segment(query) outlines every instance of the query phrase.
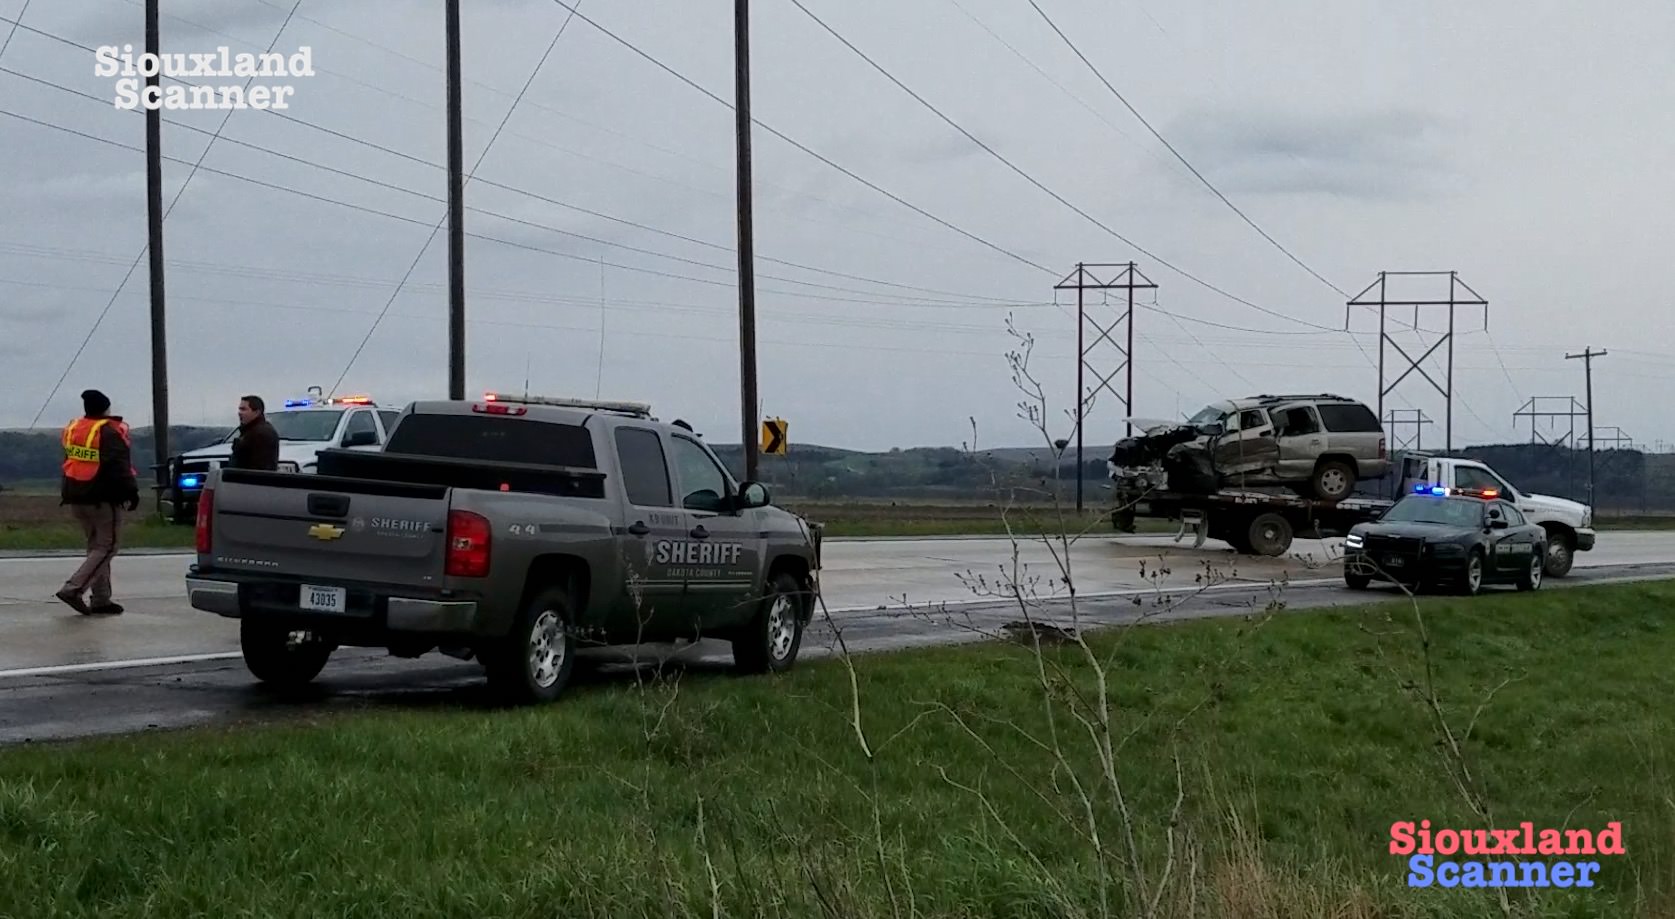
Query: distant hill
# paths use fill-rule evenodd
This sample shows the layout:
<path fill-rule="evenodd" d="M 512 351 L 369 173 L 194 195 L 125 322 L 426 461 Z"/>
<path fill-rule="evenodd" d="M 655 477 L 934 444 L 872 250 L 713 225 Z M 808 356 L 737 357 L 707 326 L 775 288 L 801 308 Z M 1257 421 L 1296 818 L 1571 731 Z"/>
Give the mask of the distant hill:
<path fill-rule="evenodd" d="M 1004 447 L 970 453 L 957 447 L 919 447 L 867 452 L 825 445 L 791 443 L 786 456 L 760 456 L 759 475 L 778 497 L 825 499 L 843 498 L 961 502 L 996 498 L 996 486 L 1041 488 L 1049 483 L 1057 466 L 1063 495 L 1074 495 L 1075 451 L 1072 444 L 1058 461 L 1046 447 Z M 1461 448 L 1455 454 L 1485 462 L 1522 490 L 1587 501 L 1588 452 L 1537 444 L 1500 444 Z M 1675 455 L 1604 449 L 1596 454 L 1597 505 L 1600 510 L 1675 512 Z M 55 431 L 0 431 L 0 486 L 57 480 L 61 454 Z M 1110 444 L 1088 444 L 1084 448 L 1084 474 L 1089 501 L 1101 502 Z M 226 434 L 225 427 L 171 426 L 170 446 L 176 452 L 208 445 Z M 134 430 L 136 465 L 148 479 L 153 447 L 150 427 Z M 710 444 L 736 477 L 743 478 L 743 448 L 737 444 Z"/>

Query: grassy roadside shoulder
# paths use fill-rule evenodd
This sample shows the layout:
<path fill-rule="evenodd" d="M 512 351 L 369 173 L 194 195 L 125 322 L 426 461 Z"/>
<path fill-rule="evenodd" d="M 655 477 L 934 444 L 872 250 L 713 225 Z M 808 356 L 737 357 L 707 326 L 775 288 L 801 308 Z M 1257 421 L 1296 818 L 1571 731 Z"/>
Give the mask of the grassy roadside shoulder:
<path fill-rule="evenodd" d="M 1430 820 L 1435 827 L 1483 827 L 1477 799 L 1500 826 L 1596 828 L 1621 820 L 1627 855 L 1602 858 L 1594 889 L 1504 891 L 1515 915 L 1666 916 L 1675 905 L 1675 829 L 1670 786 L 1675 581 L 1516 594 L 1404 604 L 1133 629 L 1088 640 L 1108 675 L 1110 732 L 1097 729 L 1099 683 L 1079 646 L 986 645 L 854 658 L 806 665 L 786 677 L 745 679 L 692 673 L 656 685 L 622 678 L 580 688 L 554 707 L 509 711 L 437 706 L 235 730 L 206 730 L 3 751 L 0 763 L 0 914 L 46 916 L 93 909 L 111 915 L 1027 916 L 1125 914 L 1123 895 L 1143 889 L 1161 916 L 1502 916 L 1495 890 L 1408 889 L 1406 860 L 1387 851 L 1392 822 Z"/>

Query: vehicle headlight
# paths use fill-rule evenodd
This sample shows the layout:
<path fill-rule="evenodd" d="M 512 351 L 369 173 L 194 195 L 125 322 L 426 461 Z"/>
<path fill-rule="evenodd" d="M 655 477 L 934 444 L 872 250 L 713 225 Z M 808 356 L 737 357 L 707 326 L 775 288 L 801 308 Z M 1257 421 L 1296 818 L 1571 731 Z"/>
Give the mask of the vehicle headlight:
<path fill-rule="evenodd" d="M 1352 533 L 1347 536 L 1345 540 L 1345 547 L 1351 549 L 1360 549 L 1364 547 L 1364 539 L 1362 535 Z"/>
<path fill-rule="evenodd" d="M 1584 509 L 1581 525 L 1584 528 L 1592 528 L 1592 508 L 1589 507 Z"/>

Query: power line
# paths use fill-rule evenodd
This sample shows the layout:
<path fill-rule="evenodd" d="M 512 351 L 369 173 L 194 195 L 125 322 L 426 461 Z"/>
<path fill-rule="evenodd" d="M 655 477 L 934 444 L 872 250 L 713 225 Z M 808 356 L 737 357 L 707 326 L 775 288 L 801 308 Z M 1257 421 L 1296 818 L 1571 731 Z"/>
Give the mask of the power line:
<path fill-rule="evenodd" d="M 911 210 L 990 249 L 1054 277 L 1058 274 L 1050 268 L 991 242 L 928 212 L 842 166 L 753 116 L 751 123 L 874 191 Z M 577 16 L 600 32 L 705 96 L 731 110 L 734 105 L 593 20 L 563 0 L 553 0 L 557 5 L 575 12 Z"/>
<path fill-rule="evenodd" d="M 132 263 L 96 320 L 70 359 L 61 375 L 50 391 L 31 423 L 31 428 L 37 424 L 91 340 L 100 327 L 141 261 L 145 258 L 150 249 L 149 241 L 141 250 Z M 177 190 L 160 219 L 165 222 L 199 170 L 229 121 L 234 109 L 228 109 L 209 141 L 200 153 L 196 162 L 191 164 L 191 169 L 181 185 Z M 268 45 L 267 52 L 271 52 L 289 24 L 302 0 L 297 0 Z M 244 90 L 248 90 L 255 78 L 254 74 L 245 81 Z M 166 394 L 160 394 L 158 398 L 166 402 Z M 159 403 L 159 412 L 167 405 Z M 154 19 L 148 28 L 154 28 L 155 23 Z M 14 23 L 14 31 L 21 23 Z M 160 333 L 154 329 L 154 335 Z M 166 436 L 165 430 L 160 436 Z M 157 305 L 153 309 L 161 309 Z M 157 323 L 161 320 L 153 318 Z M 134 111 L 141 112 L 137 107 Z"/>
<path fill-rule="evenodd" d="M 1088 213 L 1048 187 L 960 125 L 901 81 L 808 9 L 800 0 L 789 0 L 792 4 L 883 76 L 973 143 L 1033 185 L 1105 232 L 1153 260 L 1186 278 L 1229 299 L 1270 315 L 1292 322 L 1334 332 L 1339 330 L 1316 324 L 1281 313 L 1237 296 L 1190 273 L 1146 249 Z"/>
<path fill-rule="evenodd" d="M 472 180 L 480 184 L 506 191 L 579 213 L 697 245 L 731 253 L 737 251 L 734 247 L 698 239 L 579 206 L 531 191 L 473 175 Z M 314 123 L 282 111 L 263 109 L 265 113 L 328 135 L 424 166 L 445 171 L 445 166 L 338 130 Z M 981 295 L 908 285 L 864 276 L 853 275 L 767 256 L 757 256 L 762 260 L 803 270 L 847 278 L 885 286 L 998 302 L 1011 302 Z M 0 67 L 2 71 L 98 102 L 103 106 L 109 106 L 106 100 L 37 77 Z M 95 49 L 59 35 L 29 26 L 21 26 L 26 30 L 72 47 L 91 52 Z M 268 148 L 246 142 L 230 141 L 321 168 L 330 169 L 300 158 L 279 153 Z M 822 286 L 815 283 L 763 274 L 766 278 L 811 286 Z M 187 86 L 197 87 L 190 81 L 171 76 L 166 78 Z M 629 248 L 621 244 L 609 243 L 589 237 L 582 237 L 601 244 Z M 202 130 L 174 121 L 167 121 L 173 125 L 195 131 Z M 370 179 L 339 172 L 362 180 L 382 184 Z M 578 13 L 578 17 L 587 22 L 587 17 Z M 0 22 L 12 22 L 0 16 Z M 757 122 L 767 130 L 774 130 Z"/>
<path fill-rule="evenodd" d="M 719 271 L 732 272 L 731 266 L 693 259 L 607 240 L 478 207 L 467 207 L 470 211 L 558 234 L 584 240 L 600 245 Z M 260 145 L 224 137 L 224 142 L 271 154 L 285 160 L 434 202 L 445 203 L 445 199 L 398 185 L 319 163 Z M 940 306 L 965 308 L 973 306 L 1012 306 L 1022 301 L 949 291 L 945 292 L 966 299 L 954 300 L 926 297 L 908 297 L 899 305 L 912 307 L 927 306 Z M 825 284 L 770 274 L 762 274 L 763 278 L 815 288 L 874 296 L 876 292 L 847 286 Z M 104 101 L 95 96 L 1 66 L 0 71 L 24 78 L 105 105 Z M 861 280 L 886 286 L 936 291 L 932 288 L 920 288 L 859 276 L 853 276 Z M 632 271 L 656 274 L 666 273 L 630 266 L 614 265 Z M 120 143 L 72 131 L 71 133 L 119 146 L 127 146 Z M 186 130 L 201 133 L 211 133 L 194 126 L 170 122 Z M 256 181 L 231 173 L 222 174 L 248 181 Z M 822 298 L 842 302 L 849 302 L 849 298 Z M 585 257 L 565 253 L 566 257 L 581 259 Z M 394 216 L 378 211 L 371 211 L 382 216 Z M 765 292 L 785 293 L 781 291 L 764 289 Z M 888 301 L 864 301 L 884 303 Z M 61 126 L 48 124 L 64 130 Z M 680 275 L 665 275 L 686 278 Z"/>
<path fill-rule="evenodd" d="M 21 20 L 26 13 L 32 0 L 25 0 L 17 15 L 17 21 L 12 21 L 11 28 L 8 32 L 4 41 L 0 43 L 0 58 L 2 58 L 16 32 L 21 24 Z"/>
<path fill-rule="evenodd" d="M 1110 82 L 1057 25 L 1035 0 L 1028 1 L 1041 17 L 1099 80 L 1195 177 L 1230 209 L 1266 240 L 1296 264 L 1318 280 L 1342 296 L 1349 297 L 1346 292 L 1318 273 L 1275 239 L 1240 209 L 1180 153 Z"/>
<path fill-rule="evenodd" d="M 335 393 L 377 329 L 415 270 L 443 225 L 449 220 L 446 209 L 434 226 L 415 258 L 390 295 L 383 308 L 349 359 L 330 392 Z M 551 42 L 530 74 L 472 167 L 473 175 L 479 169 L 519 104 L 574 18 L 574 13 L 564 19 Z"/>

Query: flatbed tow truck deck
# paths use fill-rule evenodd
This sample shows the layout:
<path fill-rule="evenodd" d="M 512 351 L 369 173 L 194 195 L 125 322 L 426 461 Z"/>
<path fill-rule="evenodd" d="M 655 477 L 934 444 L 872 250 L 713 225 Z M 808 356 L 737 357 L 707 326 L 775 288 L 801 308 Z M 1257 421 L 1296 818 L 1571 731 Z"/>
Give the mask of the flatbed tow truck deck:
<path fill-rule="evenodd" d="M 1207 537 L 1224 541 L 1240 553 L 1276 557 L 1288 551 L 1294 538 L 1326 538 L 1345 535 L 1354 525 L 1375 520 L 1395 503 L 1391 500 L 1372 498 L 1347 498 L 1337 502 L 1264 492 L 1226 490 L 1204 494 L 1158 491 L 1118 492 L 1116 507 L 1112 513 L 1113 527 L 1120 532 L 1134 532 L 1133 520 L 1139 517 L 1179 520 L 1181 527 L 1176 536 L 1177 541 L 1192 531 L 1195 548 L 1201 548 Z"/>

